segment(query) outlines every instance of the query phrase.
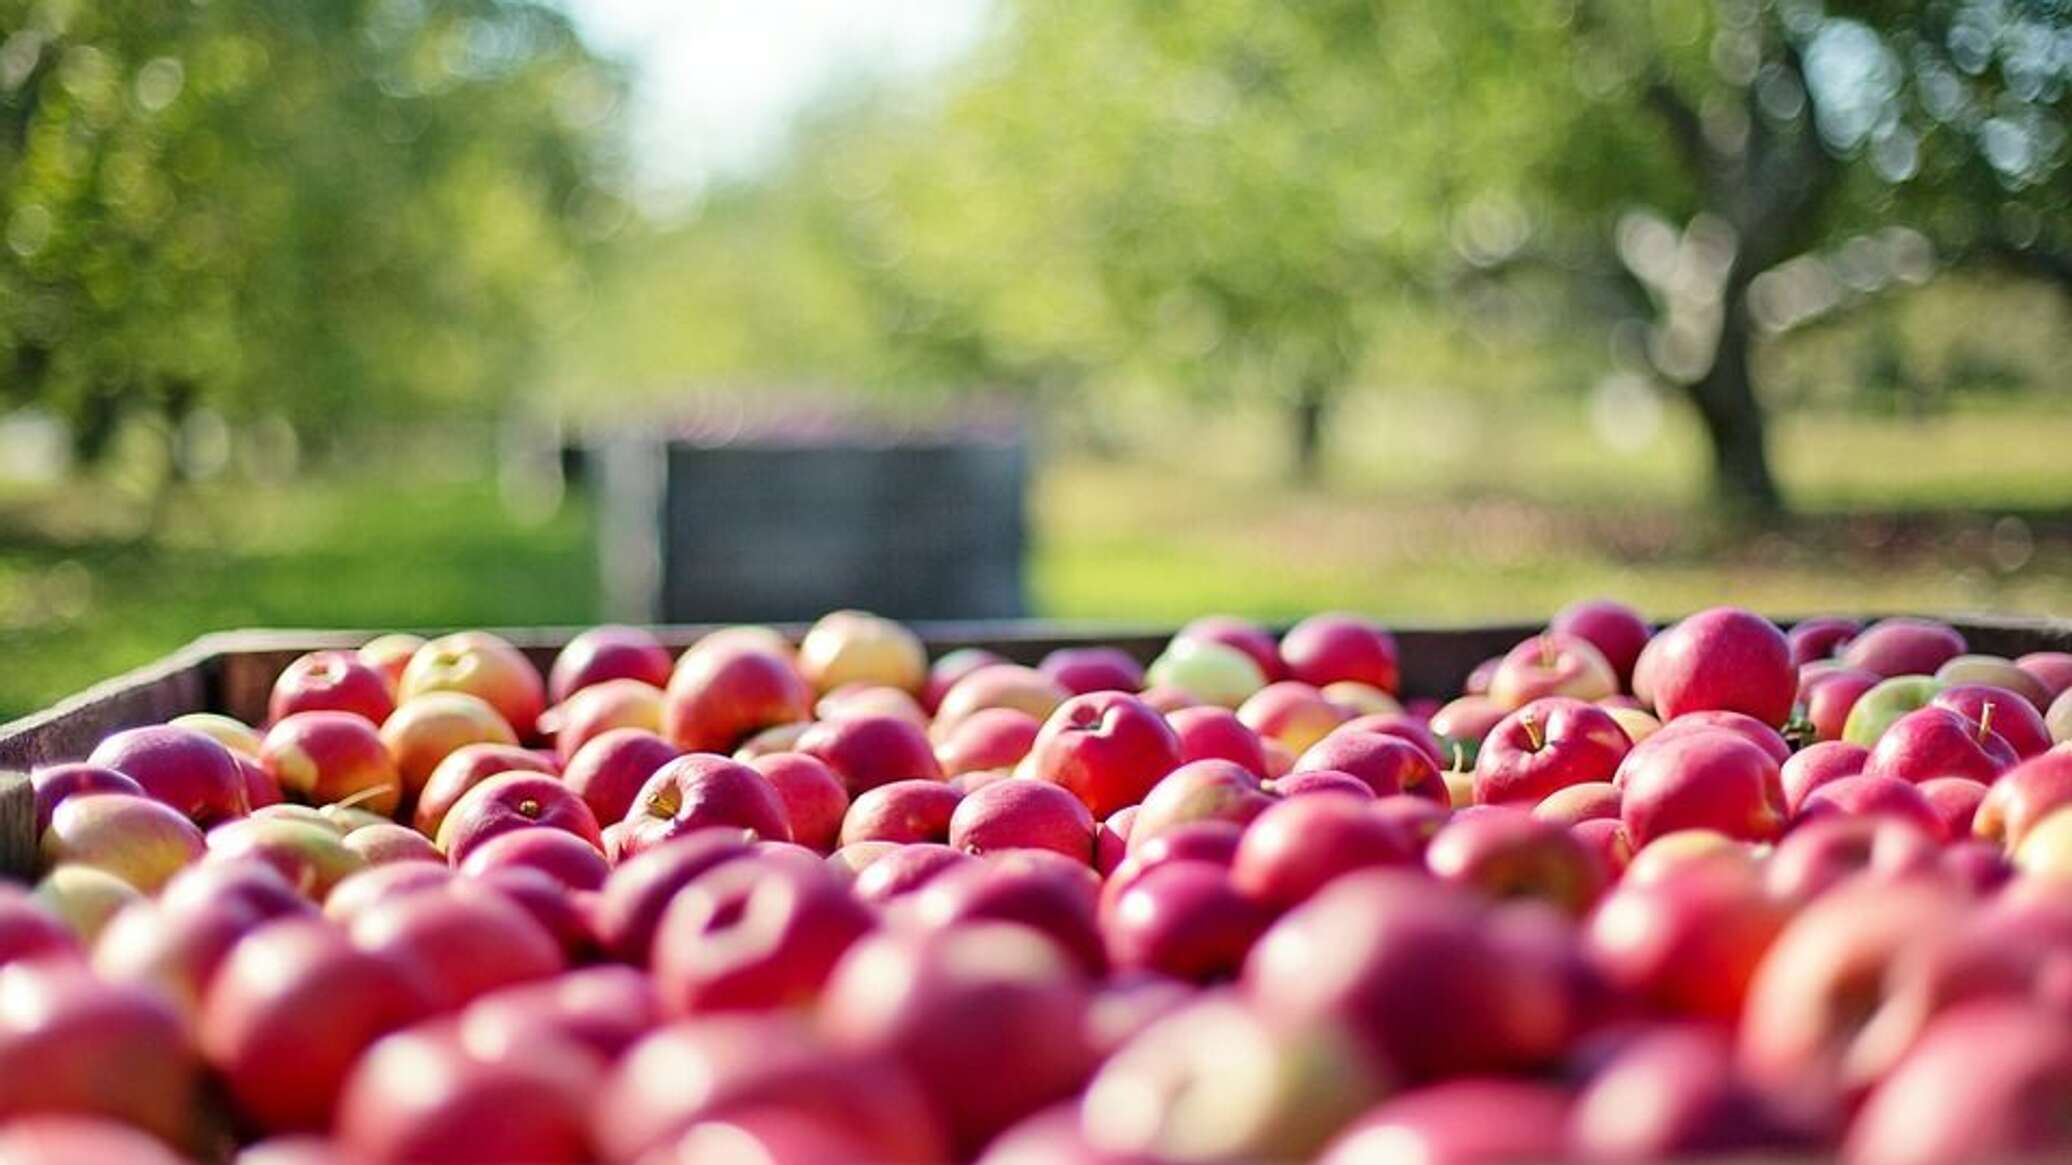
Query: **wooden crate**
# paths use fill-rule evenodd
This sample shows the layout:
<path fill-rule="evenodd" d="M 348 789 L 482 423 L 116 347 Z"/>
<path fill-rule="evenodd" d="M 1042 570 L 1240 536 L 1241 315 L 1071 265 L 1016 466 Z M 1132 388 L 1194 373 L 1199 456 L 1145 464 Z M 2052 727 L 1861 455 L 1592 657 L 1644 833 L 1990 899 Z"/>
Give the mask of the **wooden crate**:
<path fill-rule="evenodd" d="M 118 729 L 161 722 L 189 711 L 220 711 L 254 724 L 262 722 L 273 679 L 298 655 L 321 648 L 355 647 L 374 635 L 365 631 L 249 630 L 209 635 L 165 659 L 96 686 L 45 711 L 0 727 L 0 875 L 31 876 L 36 868 L 33 799 L 25 773 L 37 766 L 84 758 L 101 738 Z M 1128 625 L 1067 624 L 1021 620 L 996 622 L 915 622 L 933 655 L 964 647 L 985 647 L 1018 662 L 1032 663 L 1059 646 L 1116 645 L 1147 662 L 1163 648 L 1171 629 Z M 1539 630 L 1539 624 L 1518 624 L 1396 627 L 1406 695 L 1444 697 L 1456 693 L 1471 667 Z M 2010 656 L 2041 650 L 2072 650 L 2072 621 L 1978 616 L 1950 618 L 1975 651 Z M 577 629 L 502 630 L 543 669 Z M 664 644 L 679 650 L 713 629 L 703 625 L 674 625 L 655 628 Z M 803 626 L 780 628 L 796 638 Z"/>

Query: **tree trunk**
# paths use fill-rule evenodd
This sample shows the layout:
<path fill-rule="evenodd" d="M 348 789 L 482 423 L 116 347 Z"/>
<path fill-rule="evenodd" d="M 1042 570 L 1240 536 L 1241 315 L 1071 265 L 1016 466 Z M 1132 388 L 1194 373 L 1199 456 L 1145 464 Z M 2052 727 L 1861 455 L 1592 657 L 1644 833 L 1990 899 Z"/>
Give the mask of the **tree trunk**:
<path fill-rule="evenodd" d="M 1291 409 L 1292 460 L 1291 475 L 1298 484 L 1307 485 L 1315 484 L 1322 476 L 1325 428 L 1331 402 L 1330 389 L 1321 381 L 1307 381 L 1300 388 Z"/>
<path fill-rule="evenodd" d="M 1718 506 L 1736 518 L 1766 520 L 1782 514 L 1782 499 L 1769 465 L 1765 418 L 1749 374 L 1753 331 L 1746 296 L 1749 275 L 1738 268 L 1727 281 L 1718 351 L 1711 370 L 1688 390 L 1702 420 L 1712 451 L 1713 495 Z"/>

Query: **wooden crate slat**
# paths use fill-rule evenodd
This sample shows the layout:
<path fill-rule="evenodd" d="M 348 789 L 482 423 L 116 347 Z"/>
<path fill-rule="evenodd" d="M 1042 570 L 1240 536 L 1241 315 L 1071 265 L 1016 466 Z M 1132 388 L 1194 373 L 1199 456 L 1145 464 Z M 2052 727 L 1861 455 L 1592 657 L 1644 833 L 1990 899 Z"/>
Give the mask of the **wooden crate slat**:
<path fill-rule="evenodd" d="M 0 878 L 31 879 L 36 874 L 38 838 L 35 823 L 35 802 L 33 788 L 26 773 L 0 770 Z"/>

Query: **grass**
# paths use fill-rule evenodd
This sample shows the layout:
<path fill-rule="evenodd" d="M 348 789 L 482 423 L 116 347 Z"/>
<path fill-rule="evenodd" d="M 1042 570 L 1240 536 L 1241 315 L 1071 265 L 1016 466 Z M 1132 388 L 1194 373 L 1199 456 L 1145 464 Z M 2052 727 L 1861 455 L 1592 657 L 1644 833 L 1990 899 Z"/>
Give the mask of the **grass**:
<path fill-rule="evenodd" d="M 1726 537 L 1702 517 L 1697 436 L 1670 417 L 1648 442 L 1625 452 L 1596 438 L 1581 411 L 1544 404 L 1463 408 L 1392 395 L 1338 417 L 1329 488 L 1293 489 L 1277 473 L 1280 431 L 1272 417 L 1235 413 L 1198 421 L 1162 419 L 1162 432 L 1116 460 L 1057 454 L 1046 459 L 1031 500 L 1037 540 L 1030 573 L 1039 614 L 1069 618 L 1175 620 L 1214 609 L 1285 618 L 1325 607 L 1363 608 L 1400 621 L 1535 617 L 1580 594 L 1615 593 L 1661 614 L 1726 600 L 1775 611 L 1914 609 L 2062 613 L 2072 606 L 2072 517 L 2003 518 L 1997 511 L 2055 511 L 2072 498 L 2072 412 L 1987 410 L 1913 422 L 1813 415 L 1788 418 L 1776 436 L 1778 470 L 1795 501 L 1816 515 L 1754 538 Z M 159 537 L 140 541 L 129 524 L 137 509 L 101 486 L 0 496 L 0 718 L 29 711 L 81 686 L 158 656 L 205 631 L 248 625 L 396 627 L 578 623 L 598 617 L 590 514 L 579 498 L 539 521 L 513 515 L 492 480 L 416 469 L 271 486 L 205 486 L 173 510 Z M 1984 512 L 1892 520 L 1875 512 L 1953 507 Z"/>

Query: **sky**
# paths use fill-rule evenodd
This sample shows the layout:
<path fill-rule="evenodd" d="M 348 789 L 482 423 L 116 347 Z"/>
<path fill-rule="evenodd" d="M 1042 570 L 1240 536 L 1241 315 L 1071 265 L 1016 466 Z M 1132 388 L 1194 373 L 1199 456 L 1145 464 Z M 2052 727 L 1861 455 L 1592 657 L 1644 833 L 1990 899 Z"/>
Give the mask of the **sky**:
<path fill-rule="evenodd" d="M 634 151 L 641 185 L 658 203 L 686 199 L 712 178 L 749 173 L 781 152 L 787 127 L 820 96 L 849 80 L 922 77 L 966 52 L 988 29 L 988 0 L 562 0 L 591 44 L 630 63 L 635 76 Z"/>

